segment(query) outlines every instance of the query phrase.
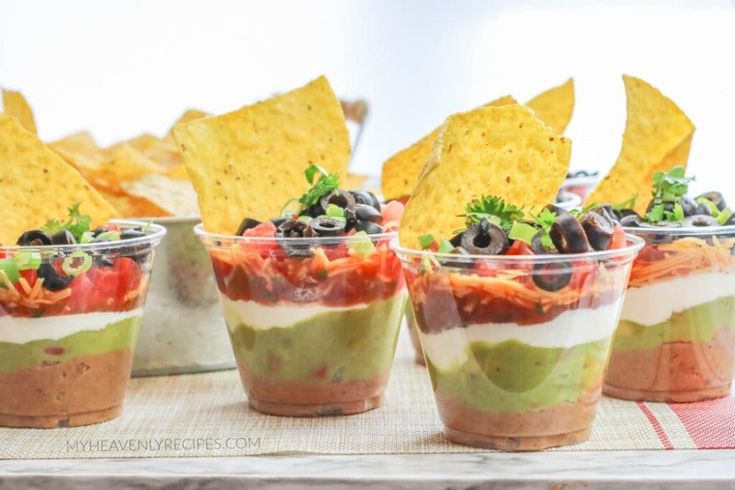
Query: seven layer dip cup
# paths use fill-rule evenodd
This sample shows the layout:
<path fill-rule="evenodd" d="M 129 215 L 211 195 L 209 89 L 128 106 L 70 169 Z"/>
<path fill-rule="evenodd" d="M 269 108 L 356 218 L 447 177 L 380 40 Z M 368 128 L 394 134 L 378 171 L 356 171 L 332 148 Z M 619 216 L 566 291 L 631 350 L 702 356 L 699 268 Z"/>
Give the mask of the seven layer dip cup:
<path fill-rule="evenodd" d="M 236 360 L 250 406 L 259 412 L 287 416 L 316 416 L 360 413 L 380 406 L 393 361 L 405 300 L 405 285 L 399 260 L 388 244 L 396 234 L 311 238 L 239 237 L 209 234 L 199 225 L 195 229 L 209 251 Z"/>
<path fill-rule="evenodd" d="M 617 326 L 632 262 L 644 241 L 629 235 L 627 246 L 621 249 L 568 255 L 487 256 L 446 254 L 406 249 L 392 243 L 402 262 L 423 349 L 439 412 L 449 440 L 467 445 L 504 450 L 535 450 L 580 442 L 588 439 L 601 394 L 604 373 L 614 332 Z M 536 283 L 567 284 L 556 292 L 541 288 Z"/>
<path fill-rule="evenodd" d="M 604 390 L 607 395 L 624 399 L 669 402 L 692 402 L 729 395 L 735 367 L 735 226 L 724 227 L 674 228 L 630 228 L 625 230 L 644 239 L 647 243 L 634 263 L 619 327 L 615 339 Z"/>
<path fill-rule="evenodd" d="M 166 233 L 161 226 L 119 221 L 120 230 L 143 225 L 147 236 L 121 241 L 68 245 L 0 247 L 0 426 L 43 428 L 80 426 L 111 420 L 120 414 L 131 373 L 134 346 L 138 335 L 155 248 Z M 62 271 L 65 260 L 68 264 L 87 261 L 88 270 L 71 276 Z"/>

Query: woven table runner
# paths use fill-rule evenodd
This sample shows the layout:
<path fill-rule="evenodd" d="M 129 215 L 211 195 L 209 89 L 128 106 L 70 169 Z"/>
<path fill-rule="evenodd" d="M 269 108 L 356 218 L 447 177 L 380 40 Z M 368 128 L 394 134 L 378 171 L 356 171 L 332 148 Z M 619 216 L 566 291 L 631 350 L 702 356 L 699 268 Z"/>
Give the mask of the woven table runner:
<path fill-rule="evenodd" d="M 414 364 L 407 339 L 402 338 L 384 407 L 361 415 L 307 419 L 266 416 L 249 409 L 236 371 L 191 375 L 134 379 L 128 393 L 124 414 L 118 420 L 87 427 L 46 430 L 0 429 L 0 459 L 147 457 L 202 457 L 271 454 L 355 454 L 442 453 L 474 452 L 478 450 L 451 443 L 444 438 L 425 368 Z M 579 445 L 557 449 L 561 451 L 583 451 L 735 448 L 735 398 L 692 404 L 635 403 L 603 398 L 591 439 Z"/>

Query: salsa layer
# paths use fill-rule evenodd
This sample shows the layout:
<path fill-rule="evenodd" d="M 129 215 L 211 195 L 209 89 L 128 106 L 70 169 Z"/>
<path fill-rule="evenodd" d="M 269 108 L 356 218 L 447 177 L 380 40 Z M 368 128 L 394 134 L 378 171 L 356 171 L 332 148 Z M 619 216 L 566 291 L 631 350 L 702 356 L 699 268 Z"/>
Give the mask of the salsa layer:
<path fill-rule="evenodd" d="M 380 243 L 373 252 L 366 256 L 348 252 L 346 248 L 342 250 L 331 250 L 327 247 L 314 249 L 314 253 L 309 258 L 294 258 L 268 251 L 262 253 L 253 249 L 251 245 L 234 250 L 216 250 L 211 253 L 212 262 L 218 287 L 221 293 L 233 300 L 255 301 L 262 304 L 293 303 L 318 303 L 328 306 L 348 306 L 392 298 L 404 287 L 400 261 L 386 243 Z"/>
<path fill-rule="evenodd" d="M 482 412 L 493 413 L 536 411 L 560 404 L 576 404 L 589 389 L 601 389 L 604 371 L 608 359 L 610 338 L 569 348 L 543 348 L 529 346 L 513 340 L 492 345 L 480 342 L 473 342 L 466 347 L 470 350 L 467 362 L 445 370 L 439 369 L 428 356 L 426 360 L 437 397 L 451 398 L 463 405 Z"/>
<path fill-rule="evenodd" d="M 404 307 L 404 295 L 400 294 L 355 309 L 323 313 L 287 327 L 277 327 L 264 329 L 254 328 L 234 318 L 226 318 L 235 354 L 239 364 L 256 376 L 285 382 L 298 381 L 327 383 L 369 379 L 388 370 L 392 364 Z"/>
<path fill-rule="evenodd" d="M 54 364 L 66 362 L 81 356 L 97 355 L 115 351 L 132 350 L 137 339 L 141 319 L 138 315 L 124 320 L 110 324 L 99 330 L 78 332 L 57 340 L 43 339 L 20 344 L 0 342 L 0 373 L 10 373 L 40 365 Z"/>

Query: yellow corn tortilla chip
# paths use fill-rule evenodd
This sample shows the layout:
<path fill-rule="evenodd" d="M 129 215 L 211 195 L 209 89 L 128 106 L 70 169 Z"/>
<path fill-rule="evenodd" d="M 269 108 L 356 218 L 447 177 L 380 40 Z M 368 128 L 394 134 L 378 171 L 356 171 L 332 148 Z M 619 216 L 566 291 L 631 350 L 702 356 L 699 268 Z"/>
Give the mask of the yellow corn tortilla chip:
<path fill-rule="evenodd" d="M 691 143 L 695 127 L 689 119 L 677 105 L 658 90 L 642 80 L 629 76 L 623 76 L 627 99 L 627 119 L 621 149 L 617 160 L 607 175 L 587 198 L 587 203 L 616 204 L 626 201 L 637 194 L 635 209 L 640 213 L 644 211 L 650 199 L 653 173 L 658 170 L 666 171 L 677 165 L 686 167 Z"/>
<path fill-rule="evenodd" d="M 135 180 L 150 174 L 162 173 L 166 170 L 127 144 L 122 144 L 110 150 L 108 160 L 94 168 L 81 170 L 83 174 L 95 188 L 104 188 L 117 192 L 123 192 L 121 185 L 123 181 Z"/>
<path fill-rule="evenodd" d="M 69 164 L 80 170 L 93 169 L 108 160 L 103 150 L 99 147 L 91 134 L 85 130 L 68 136 L 59 140 L 49 143 L 49 147 L 63 158 Z"/>
<path fill-rule="evenodd" d="M 182 164 L 181 157 L 175 142 L 171 140 L 160 139 L 153 135 L 149 134 L 142 134 L 142 135 L 122 142 L 112 146 L 105 151 L 110 154 L 122 146 L 126 146 L 131 147 L 150 160 L 163 167 L 174 167 Z"/>
<path fill-rule="evenodd" d="M 526 103 L 526 106 L 533 110 L 537 117 L 543 121 L 553 129 L 559 135 L 563 134 L 567 127 L 572 117 L 575 102 L 574 85 L 573 79 L 569 78 L 564 84 L 552 88 L 538 95 Z"/>
<path fill-rule="evenodd" d="M 100 226 L 116 215 L 114 208 L 72 167 L 33 134 L 24 129 L 16 119 L 4 114 L 0 114 L 0 205 L 0 243 L 14 244 L 22 232 L 41 227 L 50 219 L 57 219 L 63 222 L 68 216 L 68 208 L 79 202 L 81 213 L 91 216 L 92 226 Z"/>
<path fill-rule="evenodd" d="M 2 91 L 3 99 L 3 112 L 16 118 L 25 129 L 33 134 L 37 134 L 37 129 L 32 109 L 25 98 L 20 92 L 3 89 Z"/>
<path fill-rule="evenodd" d="M 386 200 L 397 199 L 410 196 L 417 181 L 421 170 L 428 158 L 435 143 L 441 127 L 438 127 L 430 133 L 411 146 L 398 152 L 387 160 L 383 165 L 381 179 L 381 192 Z M 517 103 L 511 96 L 503 96 L 488 103 L 485 107 Z"/>
<path fill-rule="evenodd" d="M 174 124 L 169 130 L 163 140 L 175 144 L 173 132 L 176 125 L 183 124 L 205 117 L 210 116 L 207 113 L 196 109 L 188 109 L 178 118 Z"/>
<path fill-rule="evenodd" d="M 171 215 L 168 212 L 158 207 L 147 199 L 118 192 L 103 188 L 97 189 L 103 197 L 114 206 L 118 213 L 118 216 L 124 218 L 139 218 L 162 217 L 167 217 Z"/>
<path fill-rule="evenodd" d="M 526 210 L 537 210 L 554 200 L 557 191 L 565 179 L 571 153 L 571 143 L 568 139 L 558 136 L 526 107 L 514 104 L 483 108 L 450 116 L 445 123 L 403 215 L 399 231 L 401 244 L 418 250 L 420 235 L 431 234 L 437 240 L 451 238 L 464 224 L 463 213 L 467 202 L 485 195 L 497 196 Z"/>
<path fill-rule="evenodd" d="M 186 167 L 183 163 L 167 170 L 166 173 L 167 176 L 173 179 L 190 181 L 189 175 L 186 169 Z"/>
<path fill-rule="evenodd" d="M 122 183 L 122 187 L 128 195 L 146 199 L 169 215 L 174 216 L 196 216 L 200 215 L 197 203 L 197 195 L 190 181 L 176 180 L 164 175 L 151 174 L 138 179 Z"/>
<path fill-rule="evenodd" d="M 205 229 L 210 232 L 233 234 L 244 217 L 265 220 L 278 215 L 286 202 L 302 195 L 309 187 L 303 173 L 310 163 L 319 165 L 333 173 L 345 175 L 350 153 L 349 137 L 341 105 L 325 77 L 320 77 L 303 87 L 227 114 L 199 119 L 176 127 L 173 132 L 197 194 Z"/>

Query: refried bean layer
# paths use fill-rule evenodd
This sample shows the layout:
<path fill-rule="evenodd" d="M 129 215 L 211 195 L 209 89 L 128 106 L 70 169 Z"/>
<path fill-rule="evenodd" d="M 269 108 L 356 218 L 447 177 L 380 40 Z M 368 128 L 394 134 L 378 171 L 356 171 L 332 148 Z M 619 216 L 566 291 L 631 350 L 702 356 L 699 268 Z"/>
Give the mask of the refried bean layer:
<path fill-rule="evenodd" d="M 101 354 L 81 356 L 65 362 L 40 364 L 11 373 L 0 373 L 0 426 L 47 428 L 85 425 L 107 421 L 119 415 L 129 381 L 132 365 L 132 349 Z"/>
<path fill-rule="evenodd" d="M 379 406 L 389 378 L 389 370 L 367 380 L 360 380 L 333 382 L 284 382 L 271 380 L 254 374 L 243 364 L 239 363 L 239 373 L 252 407 L 263 412 L 281 415 L 300 416 L 334 415 L 359 413 Z"/>
<path fill-rule="evenodd" d="M 677 402 L 692 402 L 728 395 L 735 368 L 735 337 L 730 328 L 719 328 L 712 341 L 706 342 L 679 341 L 663 343 L 655 348 L 613 352 L 605 381 L 605 393 L 614 397 L 637 400 Z"/>

